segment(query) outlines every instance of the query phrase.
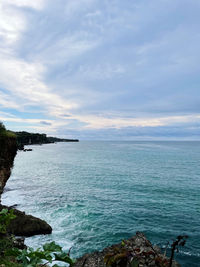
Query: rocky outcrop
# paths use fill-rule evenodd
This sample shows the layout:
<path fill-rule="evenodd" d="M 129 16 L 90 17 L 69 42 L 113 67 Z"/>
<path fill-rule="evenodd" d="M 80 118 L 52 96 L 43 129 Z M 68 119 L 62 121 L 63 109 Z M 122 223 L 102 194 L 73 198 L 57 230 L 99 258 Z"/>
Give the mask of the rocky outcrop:
<path fill-rule="evenodd" d="M 13 234 L 17 236 L 23 236 L 27 237 L 35 235 L 46 234 L 50 234 L 52 231 L 52 229 L 50 225 L 45 222 L 45 221 L 38 218 L 30 215 L 26 215 L 25 212 L 20 211 L 16 209 L 14 209 L 14 213 L 16 216 L 17 217 L 13 220 L 11 222 L 7 230 L 9 232 L 7 233 Z M 0 212 L 3 208 L 9 209 L 7 210 L 11 209 L 11 207 L 7 207 L 2 205 L 0 205 Z"/>
<path fill-rule="evenodd" d="M 26 215 L 25 213 L 18 210 L 14 209 L 14 213 L 17 217 L 13 220 L 11 222 L 8 229 L 8 233 L 13 234 L 19 236 L 27 236 L 25 237 L 41 234 L 51 234 L 52 230 L 51 226 L 45 222 L 45 221 L 30 215 Z M 4 131 L 2 135 L 0 132 L 0 197 L 2 193 L 8 179 L 9 179 L 17 151 L 17 146 L 16 137 L 8 134 Z M 4 206 L 0 205 L 0 210 L 4 208 L 11 209 L 11 208 Z"/>
<path fill-rule="evenodd" d="M 169 266 L 169 259 L 162 254 L 161 253 L 158 247 L 152 245 L 150 241 L 145 237 L 143 233 L 137 232 L 135 236 L 118 244 L 105 248 L 103 251 L 86 254 L 77 260 L 74 267 L 106 267 L 106 261 L 108 266 L 115 267 L 128 267 L 132 266 L 137 267 L 145 267 L 150 266 L 152 267 Z M 171 267 L 179 267 L 180 265 L 174 261 Z"/>
<path fill-rule="evenodd" d="M 5 135 L 0 135 L 0 197 L 2 193 L 6 183 L 9 178 L 11 174 L 11 170 L 13 166 L 15 155 L 16 157 L 17 149 L 16 138 L 7 136 Z"/>

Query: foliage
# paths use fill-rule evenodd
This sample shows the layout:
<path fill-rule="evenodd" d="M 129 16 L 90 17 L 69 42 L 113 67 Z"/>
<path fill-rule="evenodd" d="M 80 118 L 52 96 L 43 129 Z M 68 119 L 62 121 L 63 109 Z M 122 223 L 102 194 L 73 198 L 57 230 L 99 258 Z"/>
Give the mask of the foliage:
<path fill-rule="evenodd" d="M 15 132 L 15 133 L 17 137 L 17 141 L 18 145 L 22 145 L 39 144 L 44 144 L 58 142 L 68 142 L 66 141 L 76 142 L 79 140 L 75 139 L 62 139 L 54 137 L 47 137 L 47 135 L 46 134 L 32 133 L 27 132 L 23 131 L 21 132 Z"/>
<path fill-rule="evenodd" d="M 11 257 L 7 258 L 9 257 L 4 258 L 6 257 L 0 257 L 0 266 L 2 267 L 6 266 L 4 267 L 22 267 L 22 266 L 21 264 L 16 262 L 15 258 Z"/>
<path fill-rule="evenodd" d="M 10 223 L 10 221 L 16 217 L 13 213 L 13 210 L 8 211 L 8 209 L 2 209 L 0 213 L 0 257 L 0 264 L 3 264 L 3 266 L 9 267 L 13 266 L 11 267 L 19 266 L 16 262 L 16 264 L 14 263 L 12 258 L 8 260 L 3 257 L 5 252 L 6 251 L 11 248 L 13 247 L 14 241 L 14 237 L 12 236 L 8 236 L 7 233 L 7 228 Z"/>
<path fill-rule="evenodd" d="M 0 234 L 6 234 L 8 225 L 10 224 L 10 221 L 14 219 L 15 217 L 16 219 L 16 214 L 15 216 L 13 210 L 9 210 L 8 212 L 8 209 L 2 209 L 0 213 Z"/>
<path fill-rule="evenodd" d="M 13 247 L 14 243 L 14 237 L 12 236 L 1 236 L 0 241 L 0 255 L 2 255 L 3 256 L 5 252 L 6 251 L 11 248 Z"/>
<path fill-rule="evenodd" d="M 0 262 L 6 266 L 19 266 L 28 267 L 45 266 L 50 263 L 57 261 L 67 263 L 71 266 L 73 266 L 74 262 L 70 257 L 69 253 L 65 253 L 59 245 L 54 242 L 44 244 L 42 248 L 39 248 L 35 250 L 32 248 L 24 248 L 23 250 L 15 247 L 14 246 L 15 237 L 13 236 L 7 235 L 7 228 L 13 218 L 14 219 L 16 217 L 13 210 L 2 209 L 0 213 L 0 252 L 1 256 L 0 258 Z M 54 264 L 53 267 L 60 267 L 56 264 Z"/>
<path fill-rule="evenodd" d="M 1 121 L 0 124 L 0 133 L 6 130 L 5 127 Z"/>
<path fill-rule="evenodd" d="M 27 132 L 23 131 L 21 132 L 15 132 L 15 133 L 17 137 L 18 146 L 19 145 L 23 145 L 36 144 L 40 144 L 47 143 L 47 139 L 46 134 L 32 133 Z"/>
<path fill-rule="evenodd" d="M 69 253 L 67 253 L 63 252 L 62 247 L 57 244 L 54 242 L 49 242 L 51 243 L 47 243 L 41 248 L 39 248 L 35 250 L 32 248 L 28 248 L 21 250 L 17 248 L 13 248 L 6 251 L 5 255 L 7 256 L 11 256 L 15 257 L 17 261 L 21 262 L 23 267 L 35 267 L 40 265 L 41 266 L 45 266 L 48 264 L 56 261 L 68 263 L 70 267 L 73 266 L 74 262 L 70 257 Z M 59 267 L 59 265 L 55 264 L 51 267 Z"/>
<path fill-rule="evenodd" d="M 4 137 L 15 138 L 16 138 L 16 135 L 11 131 L 6 130 L 6 129 L 3 123 L 1 121 L 0 124 L 0 136 Z"/>

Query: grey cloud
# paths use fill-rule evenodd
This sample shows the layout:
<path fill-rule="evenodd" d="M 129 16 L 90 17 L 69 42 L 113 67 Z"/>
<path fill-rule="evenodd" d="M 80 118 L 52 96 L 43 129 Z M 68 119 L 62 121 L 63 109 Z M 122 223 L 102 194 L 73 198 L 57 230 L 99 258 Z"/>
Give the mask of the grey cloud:
<path fill-rule="evenodd" d="M 58 135 L 74 138 L 78 138 L 82 140 L 139 140 L 199 140 L 200 132 L 200 126 L 184 126 L 178 127 L 174 126 L 152 127 L 129 127 L 121 129 L 112 129 L 90 130 L 83 130 L 61 129 L 59 130 Z"/>
<path fill-rule="evenodd" d="M 70 118 L 72 116 L 68 114 L 60 114 L 60 116 L 66 118 Z"/>
<path fill-rule="evenodd" d="M 45 121 L 40 121 L 40 124 L 45 125 L 51 126 L 53 124 Z"/>

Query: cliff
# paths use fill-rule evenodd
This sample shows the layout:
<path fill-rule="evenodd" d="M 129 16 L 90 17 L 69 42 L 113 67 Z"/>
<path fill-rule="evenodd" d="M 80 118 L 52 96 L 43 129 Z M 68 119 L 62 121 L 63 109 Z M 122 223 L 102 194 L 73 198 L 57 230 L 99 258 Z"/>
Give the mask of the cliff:
<path fill-rule="evenodd" d="M 14 132 L 17 138 L 17 143 L 19 148 L 21 148 L 25 145 L 40 144 L 45 144 L 59 142 L 79 142 L 79 140 L 77 139 L 64 139 L 53 137 L 49 137 L 45 134 L 33 133 L 31 133 L 23 131 L 21 132 Z"/>
<path fill-rule="evenodd" d="M 14 159 L 17 153 L 17 143 L 16 136 L 12 133 L 6 130 L 4 126 L 0 122 L 0 198 L 7 181 L 9 179 L 14 162 Z M 24 236 L 30 236 L 38 234 L 51 234 L 52 230 L 51 226 L 44 221 L 40 219 L 30 215 L 26 215 L 25 213 L 18 210 L 14 209 L 14 213 L 16 217 L 11 223 L 9 227 L 8 232 L 12 234 Z M 0 204 L 0 212 L 4 208 L 11 208 L 4 206 Z"/>
<path fill-rule="evenodd" d="M 5 185 L 11 174 L 11 170 L 13 166 L 14 160 L 15 157 L 17 152 L 17 148 L 16 137 L 13 135 L 6 134 L 4 131 L 4 135 L 0 133 L 0 195 L 1 195 L 5 186 Z"/>
<path fill-rule="evenodd" d="M 135 236 L 127 240 L 125 240 L 118 244 L 113 245 L 104 249 L 104 250 L 86 254 L 82 256 L 82 257 L 78 259 L 73 267 L 109 267 L 107 266 L 114 267 L 131 267 L 129 266 L 138 267 L 145 267 L 149 266 L 156 267 L 170 267 L 170 260 L 166 256 L 162 254 L 158 246 L 153 246 L 150 241 L 146 238 L 144 234 L 138 231 Z M 171 267 L 180 267 L 180 265 L 175 261 L 173 261 Z"/>

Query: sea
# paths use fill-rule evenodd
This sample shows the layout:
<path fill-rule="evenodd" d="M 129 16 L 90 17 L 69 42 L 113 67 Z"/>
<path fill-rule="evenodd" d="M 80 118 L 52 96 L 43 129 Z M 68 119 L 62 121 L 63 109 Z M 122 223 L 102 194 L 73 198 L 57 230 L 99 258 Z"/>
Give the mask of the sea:
<path fill-rule="evenodd" d="M 53 227 L 53 233 L 49 235 L 43 235 L 26 238 L 26 244 L 34 248 L 42 246 L 44 243 L 54 241 L 63 246 L 65 250 L 71 249 L 71 257 L 79 257 L 85 253 L 103 249 L 107 246 L 117 243 L 132 236 L 138 231 L 142 231 L 152 243 L 161 247 L 164 251 L 168 243 L 172 243 L 178 235 L 188 235 L 186 245 L 180 248 L 174 257 L 181 265 L 187 267 L 200 266 L 200 142 L 170 142 L 96 141 L 82 141 L 75 143 L 58 143 L 38 146 L 34 145 L 30 147 L 34 150 L 30 152 L 19 151 L 15 159 L 14 167 L 2 198 L 2 204 L 17 205 L 18 209 L 46 220 Z M 170 255 L 170 245 L 166 252 Z"/>

